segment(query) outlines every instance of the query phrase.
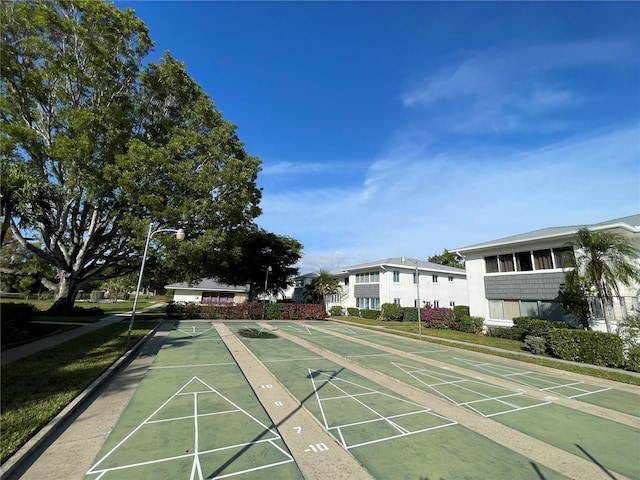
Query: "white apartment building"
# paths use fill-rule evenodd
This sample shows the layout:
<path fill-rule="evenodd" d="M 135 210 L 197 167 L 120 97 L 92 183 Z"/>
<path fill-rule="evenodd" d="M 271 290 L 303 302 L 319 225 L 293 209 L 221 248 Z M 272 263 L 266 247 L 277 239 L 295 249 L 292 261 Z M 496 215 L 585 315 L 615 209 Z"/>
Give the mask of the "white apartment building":
<path fill-rule="evenodd" d="M 561 306 L 557 299 L 560 286 L 564 281 L 566 270 L 575 266 L 575 254 L 572 242 L 578 230 L 585 227 L 593 231 L 604 230 L 623 234 L 632 240 L 636 247 L 640 247 L 640 214 L 589 225 L 546 228 L 452 250 L 464 256 L 468 283 L 470 315 L 484 317 L 486 326 L 513 326 L 512 318 L 523 316 L 532 316 L 553 320 L 573 320 L 563 314 Z M 633 285 L 622 289 L 620 297 L 615 299 L 612 313 L 616 322 L 622 320 L 627 312 L 638 312 L 639 285 Z M 606 331 L 601 305 L 592 299 L 593 318 L 591 328 Z"/>
<path fill-rule="evenodd" d="M 338 304 L 345 309 L 351 307 L 369 309 L 380 309 L 384 303 L 395 303 L 405 307 L 423 307 L 427 304 L 436 307 L 452 308 L 456 305 L 468 305 L 468 294 L 465 270 L 408 258 L 396 257 L 340 268 L 330 272 L 339 283 L 341 288 L 341 293 L 329 296 L 327 308 Z M 297 289 L 294 293 L 294 301 L 302 301 L 302 288 L 313 280 L 315 274 L 308 274 L 296 278 Z"/>

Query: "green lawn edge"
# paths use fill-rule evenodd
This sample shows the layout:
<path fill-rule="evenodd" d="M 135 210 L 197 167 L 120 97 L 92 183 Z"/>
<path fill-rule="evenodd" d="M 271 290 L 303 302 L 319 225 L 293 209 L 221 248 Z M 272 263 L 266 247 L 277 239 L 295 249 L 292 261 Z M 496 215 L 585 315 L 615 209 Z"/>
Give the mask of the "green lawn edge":
<path fill-rule="evenodd" d="M 2 367 L 0 374 L 2 387 L 0 394 L 0 423 L 2 427 L 2 434 L 0 438 L 0 463 L 3 463 L 62 410 L 120 357 L 124 352 L 128 328 L 127 321 L 111 324 L 54 347 L 35 354 Z M 132 342 L 137 342 L 156 326 L 157 322 L 142 321 L 135 323 L 131 336 Z"/>
<path fill-rule="evenodd" d="M 490 337 L 449 330 L 423 329 L 422 333 L 424 341 L 515 360 L 522 362 L 585 375 L 632 385 L 640 385 L 640 377 L 621 370 L 600 368 L 586 364 L 569 363 L 548 357 L 530 355 L 521 351 L 524 343 L 517 341 Z M 330 321 L 336 321 L 340 323 L 352 324 L 378 332 L 384 332 L 402 337 L 415 339 L 418 332 L 418 322 L 393 322 L 340 316 L 338 317 L 330 317 Z M 474 343 L 474 339 L 482 344 Z"/>

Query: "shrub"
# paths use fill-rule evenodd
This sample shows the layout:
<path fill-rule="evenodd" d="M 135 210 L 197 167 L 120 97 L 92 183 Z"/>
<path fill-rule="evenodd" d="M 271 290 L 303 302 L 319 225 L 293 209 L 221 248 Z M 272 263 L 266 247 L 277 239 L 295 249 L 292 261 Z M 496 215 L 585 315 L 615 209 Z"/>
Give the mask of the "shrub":
<path fill-rule="evenodd" d="M 467 306 L 461 305 L 459 306 L 455 306 L 453 307 L 454 315 L 455 319 L 459 321 L 460 320 L 464 317 L 469 315 L 469 307 Z"/>
<path fill-rule="evenodd" d="M 351 307 L 347 307 L 347 312 L 349 316 L 358 317 L 360 317 L 360 312 L 358 308 Z"/>
<path fill-rule="evenodd" d="M 484 324 L 484 318 L 473 316 L 465 315 L 460 318 L 459 323 L 459 330 L 462 332 L 478 334 L 482 333 Z"/>
<path fill-rule="evenodd" d="M 498 338 L 502 338 L 506 339 L 522 341 L 522 333 L 520 329 L 511 327 L 504 327 L 492 326 L 487 328 L 487 336 Z"/>
<path fill-rule="evenodd" d="M 526 317 L 517 317 L 513 319 L 514 327 L 520 329 L 523 340 L 527 335 L 536 336 L 547 337 L 551 330 L 560 329 L 567 329 L 572 328 L 569 324 L 563 321 L 554 321 L 524 316 Z"/>
<path fill-rule="evenodd" d="M 360 314 L 362 318 L 369 319 L 377 319 L 381 316 L 381 312 L 380 310 L 368 309 L 360 309 Z"/>
<path fill-rule="evenodd" d="M 625 369 L 631 371 L 636 372 L 640 372 L 640 346 L 637 346 L 629 350 L 626 361 L 625 365 Z"/>
<path fill-rule="evenodd" d="M 70 316 L 77 317 L 81 317 L 98 316 L 106 314 L 103 309 L 99 307 L 95 307 L 85 308 L 87 307 L 74 306 L 69 313 Z"/>
<path fill-rule="evenodd" d="M 403 321 L 403 311 L 402 307 L 398 304 L 394 303 L 386 303 L 382 305 L 382 313 L 381 315 L 383 320 L 392 321 Z"/>
<path fill-rule="evenodd" d="M 527 335 L 524 340 L 525 348 L 526 348 L 533 353 L 539 355 L 546 353 L 546 341 L 545 337 L 529 335 Z"/>
<path fill-rule="evenodd" d="M 282 305 L 277 303 L 267 303 L 265 306 L 265 319 L 272 320 L 281 318 Z"/>
<path fill-rule="evenodd" d="M 330 312 L 329 312 L 331 316 L 339 316 L 343 315 L 344 311 L 343 307 L 338 305 L 335 305 L 330 308 Z"/>
<path fill-rule="evenodd" d="M 548 345 L 551 352 L 554 356 L 562 359 L 602 366 L 606 366 L 616 368 L 624 365 L 623 348 L 623 342 L 619 335 L 593 331 L 558 329 L 550 331 L 548 337 Z"/>
<path fill-rule="evenodd" d="M 23 340 L 29 336 L 29 324 L 32 319 L 39 311 L 33 304 L 23 303 L 3 303 L 0 308 L 1 312 L 0 334 L 2 338 L 2 343 L 9 343 Z"/>
<path fill-rule="evenodd" d="M 453 310 L 446 308 L 434 308 L 429 306 L 422 310 L 422 316 L 424 321 L 425 327 L 436 329 L 459 330 L 459 323 L 455 320 Z"/>
<path fill-rule="evenodd" d="M 408 321 L 417 322 L 418 320 L 418 309 L 415 307 L 402 307 L 403 317 L 403 321 L 408 322 Z"/>

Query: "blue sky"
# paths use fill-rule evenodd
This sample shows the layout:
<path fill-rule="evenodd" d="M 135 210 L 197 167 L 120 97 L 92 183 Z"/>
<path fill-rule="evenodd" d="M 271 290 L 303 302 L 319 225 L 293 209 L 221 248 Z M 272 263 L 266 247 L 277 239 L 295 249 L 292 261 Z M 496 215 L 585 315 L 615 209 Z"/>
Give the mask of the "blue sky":
<path fill-rule="evenodd" d="M 261 227 L 278 234 L 292 236 L 304 244 L 301 273 L 403 255 L 423 259 L 442 251 L 546 227 L 594 223 L 640 212 L 640 3 L 634 2 L 209 2 L 117 1 L 118 8 L 131 7 L 147 25 L 155 45 L 152 61 L 168 50 L 211 97 L 226 119 L 238 126 L 238 134 L 250 154 L 260 157 L 264 165 L 258 181 L 263 190 Z"/>

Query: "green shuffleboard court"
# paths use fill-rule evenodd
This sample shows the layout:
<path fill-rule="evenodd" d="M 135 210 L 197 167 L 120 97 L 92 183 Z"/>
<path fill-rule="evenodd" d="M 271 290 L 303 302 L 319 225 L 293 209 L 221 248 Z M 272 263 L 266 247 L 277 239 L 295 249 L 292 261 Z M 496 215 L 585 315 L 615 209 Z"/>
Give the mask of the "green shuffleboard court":
<path fill-rule="evenodd" d="M 90 480 L 133 479 L 191 479 L 220 478 L 263 479 L 267 478 L 290 479 L 303 478 L 288 450 L 222 341 L 211 324 L 196 322 L 181 322 L 173 330 L 96 459 L 85 478 Z"/>

